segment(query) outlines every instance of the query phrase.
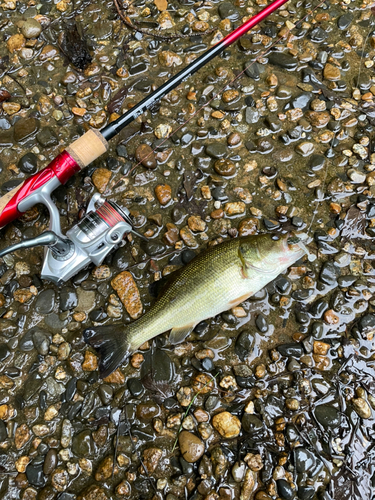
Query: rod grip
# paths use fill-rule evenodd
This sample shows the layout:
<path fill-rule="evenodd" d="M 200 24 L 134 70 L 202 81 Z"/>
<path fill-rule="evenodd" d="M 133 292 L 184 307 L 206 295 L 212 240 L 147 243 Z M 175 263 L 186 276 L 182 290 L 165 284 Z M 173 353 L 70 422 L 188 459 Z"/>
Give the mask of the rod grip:
<path fill-rule="evenodd" d="M 66 150 L 73 158 L 77 163 L 81 169 L 87 166 L 96 159 L 107 151 L 108 147 L 108 143 L 101 133 L 95 129 L 91 129 L 71 144 Z"/>

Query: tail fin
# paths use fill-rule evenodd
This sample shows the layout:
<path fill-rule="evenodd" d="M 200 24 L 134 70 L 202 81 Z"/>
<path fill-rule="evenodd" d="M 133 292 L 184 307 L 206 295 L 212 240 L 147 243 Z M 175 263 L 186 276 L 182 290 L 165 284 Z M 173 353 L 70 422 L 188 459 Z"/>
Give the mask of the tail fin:
<path fill-rule="evenodd" d="M 84 330 L 83 335 L 85 342 L 96 349 L 100 355 L 99 371 L 102 378 L 109 376 L 117 367 L 125 361 L 131 352 L 130 346 L 126 339 L 123 326 L 102 326 L 100 327 L 92 327 Z"/>

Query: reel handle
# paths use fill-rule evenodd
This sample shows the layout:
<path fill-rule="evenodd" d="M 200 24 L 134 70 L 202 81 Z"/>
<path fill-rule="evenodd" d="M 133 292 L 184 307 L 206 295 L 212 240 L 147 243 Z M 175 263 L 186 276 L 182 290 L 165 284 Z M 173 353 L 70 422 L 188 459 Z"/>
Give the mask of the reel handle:
<path fill-rule="evenodd" d="M 15 244 L 0 251 L 0 258 L 8 254 L 20 249 L 24 249 L 33 247 L 38 246 L 49 246 L 54 255 L 60 258 L 67 256 L 71 251 L 73 244 L 70 240 L 62 238 L 56 234 L 52 231 L 46 231 L 34 238 L 27 239 Z"/>

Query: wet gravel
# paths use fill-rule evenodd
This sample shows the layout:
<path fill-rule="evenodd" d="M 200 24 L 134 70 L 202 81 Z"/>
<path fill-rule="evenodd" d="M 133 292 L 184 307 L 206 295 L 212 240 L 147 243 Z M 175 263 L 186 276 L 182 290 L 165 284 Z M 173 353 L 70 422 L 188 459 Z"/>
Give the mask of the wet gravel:
<path fill-rule="evenodd" d="M 39 279 L 44 250 L 32 249 L 5 256 L 0 263 L 0 492 L 3 499 L 41 500 L 174 499 L 211 500 L 309 500 L 374 499 L 375 477 L 375 360 L 374 237 L 375 233 L 374 63 L 375 31 L 370 2 L 329 1 L 312 12 L 318 3 L 290 2 L 135 121 L 112 141 L 108 153 L 53 193 L 66 230 L 84 215 L 89 199 L 96 190 L 130 209 L 136 229 L 147 237 L 147 243 L 130 234 L 100 267 L 83 270 L 59 289 Z M 2 195 L 53 159 L 59 150 L 90 127 L 102 128 L 260 8 L 265 1 L 204 2 L 155 0 L 121 4 L 62 0 L 21 3 L 6 1 L 1 5 L 0 114 L 0 187 Z M 82 342 L 82 330 L 90 325 L 123 325 L 139 317 L 160 293 L 168 275 L 189 262 L 201 250 L 229 238 L 267 231 L 277 234 L 292 230 L 309 233 L 311 254 L 249 300 L 215 318 L 200 323 L 182 345 L 170 346 L 167 333 L 142 346 L 129 361 L 104 380 L 99 379 L 97 355 Z M 48 227 L 48 212 L 40 204 L 2 231 L 1 248 L 36 235 Z M 116 5 L 127 21 L 120 20 Z"/>

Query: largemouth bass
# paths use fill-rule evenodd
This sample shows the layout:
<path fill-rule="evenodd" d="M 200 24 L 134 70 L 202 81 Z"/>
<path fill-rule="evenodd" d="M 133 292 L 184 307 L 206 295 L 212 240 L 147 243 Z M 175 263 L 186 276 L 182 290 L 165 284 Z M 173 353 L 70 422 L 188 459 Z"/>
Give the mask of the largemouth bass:
<path fill-rule="evenodd" d="M 276 240 L 268 234 L 233 239 L 214 246 L 201 253 L 173 277 L 165 290 L 148 312 L 128 326 L 108 326 L 87 328 L 84 332 L 85 341 L 100 353 L 100 372 L 102 377 L 108 376 L 132 353 L 147 341 L 164 332 L 171 330 L 170 341 L 173 345 L 180 342 L 191 333 L 196 325 L 206 319 L 217 315 L 239 304 L 261 289 L 305 254 L 305 250 L 298 245 L 298 238 L 285 236 Z"/>

